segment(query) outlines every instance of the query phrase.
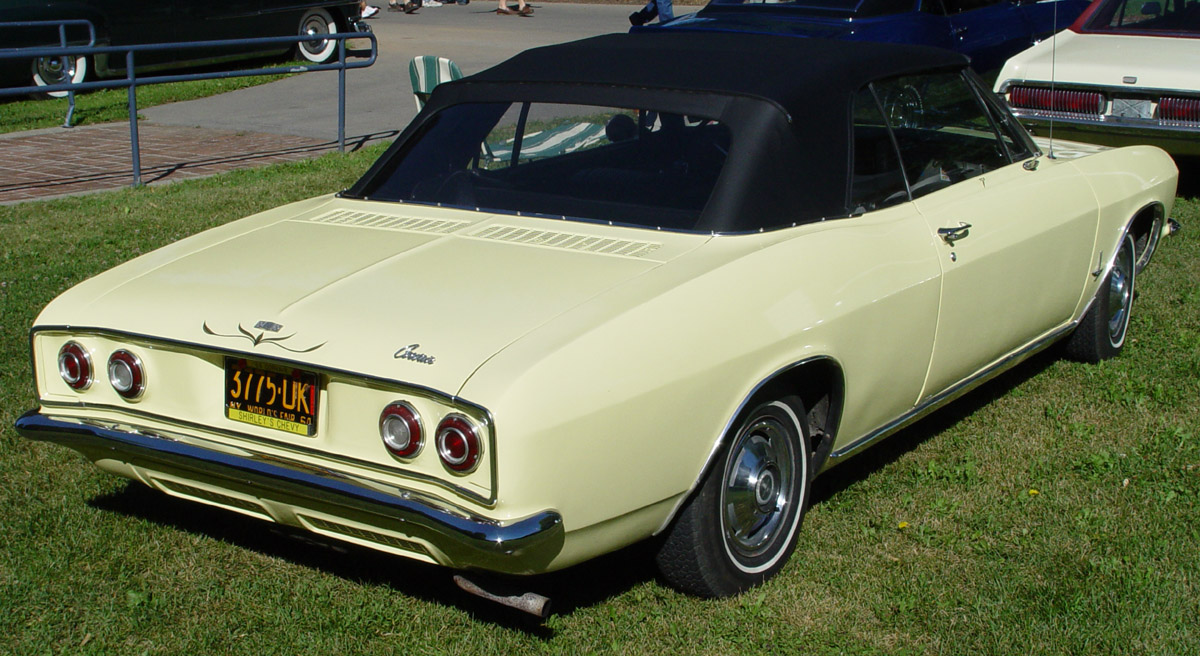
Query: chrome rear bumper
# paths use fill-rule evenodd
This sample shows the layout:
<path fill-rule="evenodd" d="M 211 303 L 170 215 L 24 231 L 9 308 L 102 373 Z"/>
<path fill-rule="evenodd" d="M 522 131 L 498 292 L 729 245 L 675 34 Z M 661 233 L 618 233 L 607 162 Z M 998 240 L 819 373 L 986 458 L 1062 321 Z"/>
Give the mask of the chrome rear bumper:
<path fill-rule="evenodd" d="M 120 424 L 48 416 L 31 409 L 14 424 L 18 433 L 29 439 L 54 442 L 72 448 L 93 461 L 115 461 L 144 470 L 170 475 L 293 509 L 300 515 L 305 509 L 327 517 L 352 517 L 356 528 L 319 518 L 297 524 L 311 530 L 368 544 L 375 542 L 389 548 L 410 539 L 412 545 L 429 544 L 423 555 L 446 566 L 527 575 L 543 571 L 563 547 L 564 530 L 560 514 L 549 510 L 515 521 L 503 523 L 484 518 L 412 490 L 287 459 L 244 451 L 198 438 Z M 196 495 L 217 505 L 240 508 L 237 497 L 223 504 L 220 494 Z M 363 523 L 381 531 L 362 530 Z"/>
<path fill-rule="evenodd" d="M 1118 117 L 1104 116 L 1083 119 L 1063 113 L 1014 108 L 1012 114 L 1038 137 L 1051 136 L 1049 126 L 1053 125 L 1053 137 L 1114 147 L 1147 144 L 1159 146 L 1173 155 L 1200 155 L 1200 126 L 1194 125 L 1161 123 L 1156 120 L 1122 119 Z"/>

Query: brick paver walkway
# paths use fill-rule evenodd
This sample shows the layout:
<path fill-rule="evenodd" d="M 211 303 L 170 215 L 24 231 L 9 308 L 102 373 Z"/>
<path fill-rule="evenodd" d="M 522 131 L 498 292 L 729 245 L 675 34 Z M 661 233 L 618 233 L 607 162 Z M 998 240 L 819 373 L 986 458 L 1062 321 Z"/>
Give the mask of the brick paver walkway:
<path fill-rule="evenodd" d="M 129 130 L 127 122 L 68 128 L 56 128 L 0 135 L 0 204 L 126 187 L 133 183 Z M 234 169 L 313 157 L 337 149 L 336 140 L 324 141 L 306 137 L 168 126 L 138 123 L 143 184 L 157 184 L 210 175 Z M 348 151 L 365 139 L 360 136 L 357 141 L 347 140 Z"/>

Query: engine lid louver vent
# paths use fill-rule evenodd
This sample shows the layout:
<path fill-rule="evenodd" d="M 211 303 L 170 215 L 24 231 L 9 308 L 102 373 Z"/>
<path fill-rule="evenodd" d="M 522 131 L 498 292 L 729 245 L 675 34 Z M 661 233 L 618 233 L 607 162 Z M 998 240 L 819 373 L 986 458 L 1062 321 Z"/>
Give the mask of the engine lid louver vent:
<path fill-rule="evenodd" d="M 334 210 L 306 220 L 310 222 L 319 223 L 426 233 L 445 234 L 454 231 L 471 222 L 401 216 L 346 210 Z"/>
<path fill-rule="evenodd" d="M 643 257 L 659 249 L 661 244 L 649 242 L 620 239 L 573 233 L 530 229 L 513 226 L 493 225 L 470 235 L 476 238 L 580 251 L 592 253 L 633 257 Z"/>

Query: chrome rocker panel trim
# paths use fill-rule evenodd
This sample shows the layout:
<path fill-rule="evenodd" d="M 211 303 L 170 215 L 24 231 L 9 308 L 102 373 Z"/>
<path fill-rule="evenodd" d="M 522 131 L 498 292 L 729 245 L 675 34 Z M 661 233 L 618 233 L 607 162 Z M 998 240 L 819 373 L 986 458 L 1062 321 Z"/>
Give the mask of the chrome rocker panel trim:
<path fill-rule="evenodd" d="M 172 436 L 162 431 L 62 417 L 49 417 L 34 409 L 24 414 L 15 424 L 16 431 L 26 438 L 57 443 L 80 452 L 93 461 L 107 459 L 166 473 L 199 474 L 201 481 L 220 479 L 219 488 L 336 516 L 346 510 L 371 517 L 373 525 L 432 544 L 441 554 L 427 554 L 442 565 L 462 569 L 472 568 L 515 574 L 542 572 L 562 549 L 565 532 L 561 516 L 550 509 L 519 520 L 503 523 L 475 515 L 420 493 L 395 486 L 278 457 L 245 452 L 231 453 L 230 449 L 192 436 Z"/>
<path fill-rule="evenodd" d="M 954 401 L 1054 344 L 1071 333 L 1089 312 L 1095 300 L 1093 298 L 1084 308 L 1076 319 L 1050 332 L 1023 348 L 1011 353 L 966 379 L 928 398 L 907 413 L 834 451 L 829 456 L 827 468 L 838 464 L 872 444 L 901 430 Z M 1104 279 L 1115 265 L 1117 253 L 1113 251 L 1097 278 Z M 1177 233 L 1182 227 L 1176 220 L 1167 218 L 1168 236 Z M 1146 266 L 1159 240 L 1155 236 L 1141 266 Z M 1131 221 L 1120 234 L 1122 242 L 1132 226 Z M 1154 205 L 1147 205 L 1135 213 L 1135 217 Z M 1162 232 L 1161 213 L 1156 230 Z"/>

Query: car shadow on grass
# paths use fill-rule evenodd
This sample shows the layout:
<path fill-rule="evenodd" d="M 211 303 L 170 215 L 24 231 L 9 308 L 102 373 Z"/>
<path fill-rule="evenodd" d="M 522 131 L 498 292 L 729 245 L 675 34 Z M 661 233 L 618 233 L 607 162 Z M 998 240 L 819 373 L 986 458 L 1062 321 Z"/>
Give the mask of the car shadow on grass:
<path fill-rule="evenodd" d="M 97 510 L 112 512 L 220 541 L 369 586 L 383 586 L 408 597 L 458 608 L 472 615 L 476 620 L 518 630 L 538 638 L 550 640 L 555 633 L 538 618 L 464 592 L 452 581 L 455 571 L 406 559 L 171 496 L 132 481 L 112 493 L 96 497 L 87 503 Z M 466 576 L 487 590 L 506 589 L 517 594 L 533 592 L 552 599 L 551 612 L 562 615 L 601 603 L 655 578 L 652 546 L 642 543 L 559 572 L 527 577 Z"/>
<path fill-rule="evenodd" d="M 1194 199 L 1200 198 L 1200 156 L 1177 156 L 1175 160 L 1179 170 L 1179 180 L 1177 193 L 1178 197 Z"/>
<path fill-rule="evenodd" d="M 169 496 L 132 481 L 118 491 L 92 499 L 88 504 L 99 510 L 114 512 L 227 542 L 246 549 L 368 585 L 385 586 L 408 597 L 459 608 L 477 620 L 520 631 L 545 641 L 554 637 L 554 631 L 535 617 L 465 593 L 453 582 L 451 570 L 409 560 Z M 486 589 L 502 588 L 516 594 L 533 592 L 552 599 L 551 613 L 565 615 L 603 603 L 651 581 L 660 581 L 654 565 L 655 543 L 652 539 L 558 572 L 526 577 L 467 576 Z M 837 468 L 820 477 L 814 484 L 812 503 L 820 503 L 866 478 L 1051 366 L 1057 359 L 1057 349 L 1052 349 L 1025 362 L 854 458 L 853 464 Z"/>

